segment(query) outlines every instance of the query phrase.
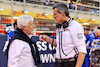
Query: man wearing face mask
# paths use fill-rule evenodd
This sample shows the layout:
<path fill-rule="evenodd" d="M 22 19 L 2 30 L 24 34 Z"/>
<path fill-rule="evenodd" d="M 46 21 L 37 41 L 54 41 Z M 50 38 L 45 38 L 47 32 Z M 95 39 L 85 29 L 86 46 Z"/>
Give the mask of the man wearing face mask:
<path fill-rule="evenodd" d="M 11 67 L 37 67 L 35 66 L 39 67 L 40 61 L 40 59 L 36 44 L 35 42 L 32 42 L 30 38 L 32 37 L 30 35 L 33 28 L 35 28 L 34 21 L 34 20 L 31 16 L 25 15 L 20 16 L 17 20 L 17 25 L 18 27 L 11 38 L 11 39 L 8 45 L 7 51 L 8 55 L 7 53 L 8 57 L 8 66 Z"/>
<path fill-rule="evenodd" d="M 70 18 L 68 8 L 66 5 L 67 4 L 62 3 L 58 3 L 54 5 L 53 8 L 53 18 L 55 18 L 57 26 L 56 24 L 56 26 L 57 30 L 56 28 L 56 39 L 53 40 L 53 39 L 45 35 L 40 35 L 39 39 L 41 40 L 39 41 L 46 41 L 56 47 L 56 53 L 55 57 L 56 57 L 55 67 L 81 67 L 84 60 L 84 59 L 86 52 L 85 39 L 84 34 L 84 30 L 82 26 L 82 25 L 75 21 Z M 75 55 L 79 54 L 78 55 L 78 56 Z"/>

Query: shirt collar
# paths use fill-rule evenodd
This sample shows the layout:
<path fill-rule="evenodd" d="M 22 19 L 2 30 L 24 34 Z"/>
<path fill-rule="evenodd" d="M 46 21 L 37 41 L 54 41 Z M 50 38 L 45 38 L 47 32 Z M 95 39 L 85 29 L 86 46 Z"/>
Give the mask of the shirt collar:
<path fill-rule="evenodd" d="M 33 36 L 31 34 L 26 36 L 28 36 L 30 38 Z"/>

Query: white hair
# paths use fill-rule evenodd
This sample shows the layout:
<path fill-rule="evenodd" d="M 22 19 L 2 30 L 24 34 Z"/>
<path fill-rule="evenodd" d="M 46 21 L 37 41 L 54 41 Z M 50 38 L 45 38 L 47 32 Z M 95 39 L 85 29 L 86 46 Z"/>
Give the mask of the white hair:
<path fill-rule="evenodd" d="M 20 16 L 17 20 L 17 24 L 18 28 L 22 29 L 22 26 L 27 26 L 30 21 L 32 21 L 33 23 L 34 19 L 34 18 L 30 16 L 26 15 L 24 15 Z"/>

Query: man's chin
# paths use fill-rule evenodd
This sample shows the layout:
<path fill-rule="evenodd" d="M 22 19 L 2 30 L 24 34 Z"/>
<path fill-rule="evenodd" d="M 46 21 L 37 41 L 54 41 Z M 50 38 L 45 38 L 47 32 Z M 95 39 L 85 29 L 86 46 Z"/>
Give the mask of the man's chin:
<path fill-rule="evenodd" d="M 33 30 L 29 33 L 32 34 L 33 34 Z"/>
<path fill-rule="evenodd" d="M 59 22 L 56 24 L 61 24 Z"/>
<path fill-rule="evenodd" d="M 59 24 L 61 23 L 56 20 L 56 23 Z"/>
<path fill-rule="evenodd" d="M 57 25 L 58 24 L 60 23 L 56 21 Z"/>

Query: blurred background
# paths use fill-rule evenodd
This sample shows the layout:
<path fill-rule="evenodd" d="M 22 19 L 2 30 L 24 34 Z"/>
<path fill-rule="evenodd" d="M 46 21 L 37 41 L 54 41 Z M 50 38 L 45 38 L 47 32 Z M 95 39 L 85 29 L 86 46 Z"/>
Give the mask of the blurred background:
<path fill-rule="evenodd" d="M 53 17 L 53 12 L 52 7 L 55 3 L 62 2 L 66 3 L 69 8 L 71 18 L 74 20 L 76 20 L 83 25 L 84 28 L 88 28 L 87 27 L 91 30 L 95 30 L 99 25 L 100 27 L 100 0 L 76 0 L 78 1 L 74 0 L 0 0 L 0 34 L 6 34 L 6 33 L 9 29 L 12 30 L 11 26 L 14 27 L 12 26 L 14 22 L 16 22 L 18 17 L 24 14 L 27 15 L 29 15 L 33 17 L 34 19 L 35 17 L 35 22 L 36 28 L 32 34 L 35 35 L 46 34 L 50 36 L 53 36 L 53 33 L 55 29 L 55 19 Z M 10 28 L 6 29 L 6 27 L 7 27 L 10 26 Z"/>

